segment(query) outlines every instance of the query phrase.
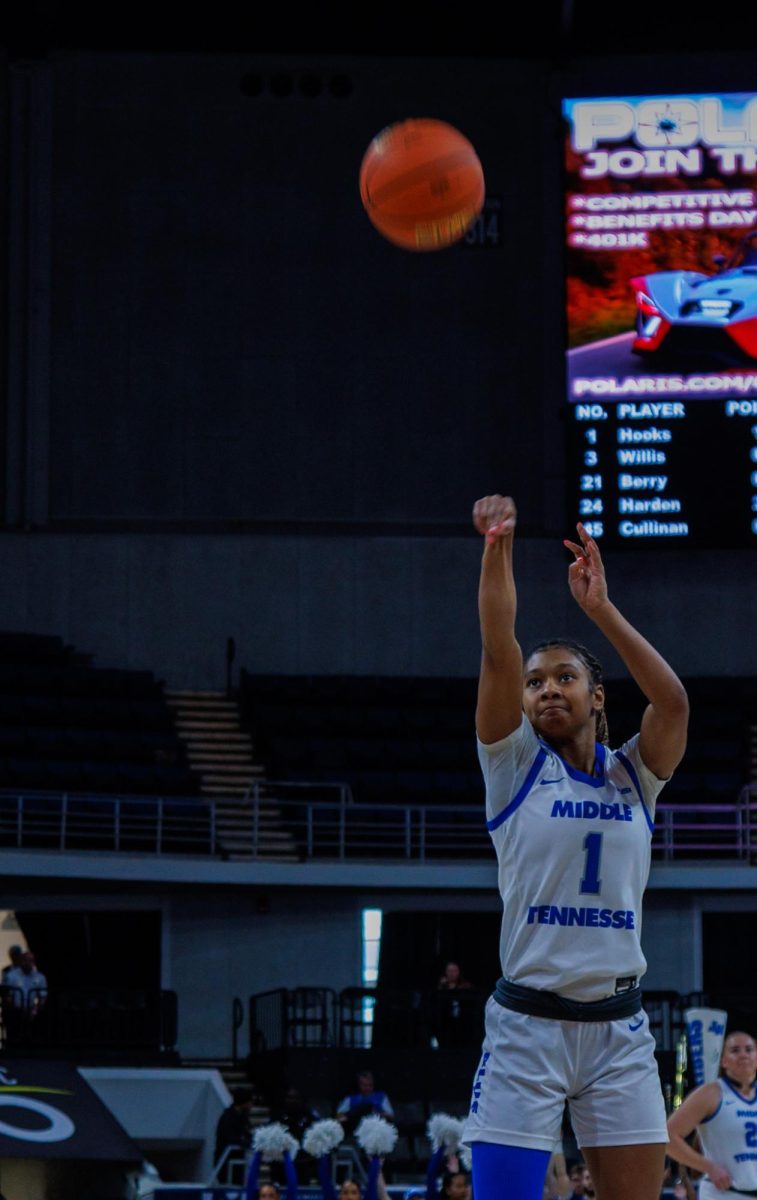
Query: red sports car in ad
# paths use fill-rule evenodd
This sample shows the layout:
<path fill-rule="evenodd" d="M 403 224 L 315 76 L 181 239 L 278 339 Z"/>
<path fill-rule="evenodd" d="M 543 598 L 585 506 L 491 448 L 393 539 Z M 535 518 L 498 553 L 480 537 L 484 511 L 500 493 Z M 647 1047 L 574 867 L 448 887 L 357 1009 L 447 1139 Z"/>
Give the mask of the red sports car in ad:
<path fill-rule="evenodd" d="M 636 335 L 632 348 L 637 355 L 682 360 L 710 359 L 738 363 L 757 360 L 757 230 L 752 230 L 739 244 L 729 260 L 719 256 L 714 260 L 719 269 L 714 275 L 690 271 L 674 270 L 657 272 L 631 279 L 636 299 Z"/>

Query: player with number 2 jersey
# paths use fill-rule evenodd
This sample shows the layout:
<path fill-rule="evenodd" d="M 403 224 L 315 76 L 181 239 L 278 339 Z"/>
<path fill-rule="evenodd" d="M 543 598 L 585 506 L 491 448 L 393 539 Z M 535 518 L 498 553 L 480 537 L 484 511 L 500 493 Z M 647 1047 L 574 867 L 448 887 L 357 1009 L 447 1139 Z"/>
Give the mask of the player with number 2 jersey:
<path fill-rule="evenodd" d="M 733 1200 L 742 1195 L 757 1197 L 757 1045 L 750 1034 L 734 1030 L 724 1039 L 719 1078 L 695 1088 L 668 1119 L 670 1142 L 669 1153 L 677 1161 L 704 1174 L 699 1185 L 699 1200 Z M 702 1149 L 698 1150 L 686 1140 L 696 1128 Z"/>

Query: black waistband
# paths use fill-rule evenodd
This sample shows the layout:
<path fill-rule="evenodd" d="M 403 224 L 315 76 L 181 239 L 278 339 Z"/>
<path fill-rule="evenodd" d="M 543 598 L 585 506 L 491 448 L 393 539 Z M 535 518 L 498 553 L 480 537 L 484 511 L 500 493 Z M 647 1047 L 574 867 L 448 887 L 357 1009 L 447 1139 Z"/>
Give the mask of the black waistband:
<path fill-rule="evenodd" d="M 642 1007 L 641 990 L 638 986 L 627 991 L 598 1001 L 586 1002 L 573 1001 L 552 992 L 530 988 L 499 978 L 492 997 L 502 1006 L 513 1011 L 544 1018 L 587 1022 L 615 1020 L 633 1016 L 639 1013 Z"/>
<path fill-rule="evenodd" d="M 737 1193 L 737 1194 L 746 1196 L 757 1197 L 757 1190 L 746 1190 L 735 1187 L 731 1185 L 725 1190 Z"/>

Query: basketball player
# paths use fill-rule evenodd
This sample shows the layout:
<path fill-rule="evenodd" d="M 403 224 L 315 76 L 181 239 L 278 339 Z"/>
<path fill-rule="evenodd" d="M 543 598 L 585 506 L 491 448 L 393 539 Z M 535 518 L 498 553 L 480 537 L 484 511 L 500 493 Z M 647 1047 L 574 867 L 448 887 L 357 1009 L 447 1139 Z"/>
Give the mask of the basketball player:
<path fill-rule="evenodd" d="M 479 757 L 485 782 L 487 824 L 497 853 L 503 909 L 500 980 L 486 1007 L 485 1036 L 463 1140 L 472 1146 L 475 1200 L 540 1200 L 550 1153 L 560 1133 L 565 1101 L 599 1200 L 658 1200 L 666 1154 L 666 1116 L 652 1037 L 642 1006 L 639 980 L 647 967 L 640 945 L 641 902 L 649 871 L 655 799 L 684 754 L 689 707 L 684 687 L 669 665 L 610 601 L 599 547 L 579 523 L 579 543 L 564 542 L 574 556 L 568 571 L 568 586 L 579 607 L 616 650 L 648 701 L 638 733 L 615 752 L 608 748 L 600 663 L 581 645 L 561 638 L 539 644 L 524 660 L 515 633 L 516 597 L 512 558 L 517 509 L 512 499 L 493 494 L 475 502 L 473 524 L 485 538 L 479 585 L 479 613 L 483 646 L 476 715 Z"/>
<path fill-rule="evenodd" d="M 730 1200 L 745 1195 L 757 1196 L 757 1045 L 751 1036 L 742 1032 L 732 1032 L 726 1037 L 721 1058 L 721 1074 L 718 1080 L 704 1084 L 694 1089 L 668 1119 L 669 1155 L 677 1161 L 704 1174 L 699 1186 L 699 1200 Z M 696 1128 L 704 1153 L 700 1153 L 685 1140 Z"/>

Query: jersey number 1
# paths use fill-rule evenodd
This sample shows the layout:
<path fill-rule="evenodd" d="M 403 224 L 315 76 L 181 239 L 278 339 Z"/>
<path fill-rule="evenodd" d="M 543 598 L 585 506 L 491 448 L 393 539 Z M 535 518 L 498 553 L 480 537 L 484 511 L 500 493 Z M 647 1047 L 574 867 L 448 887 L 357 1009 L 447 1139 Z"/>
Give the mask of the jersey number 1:
<path fill-rule="evenodd" d="M 580 882 L 580 894 L 599 894 L 601 887 L 601 881 L 599 874 L 603 835 L 599 833 L 588 833 L 584 840 L 585 859 L 584 872 Z"/>

